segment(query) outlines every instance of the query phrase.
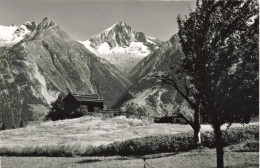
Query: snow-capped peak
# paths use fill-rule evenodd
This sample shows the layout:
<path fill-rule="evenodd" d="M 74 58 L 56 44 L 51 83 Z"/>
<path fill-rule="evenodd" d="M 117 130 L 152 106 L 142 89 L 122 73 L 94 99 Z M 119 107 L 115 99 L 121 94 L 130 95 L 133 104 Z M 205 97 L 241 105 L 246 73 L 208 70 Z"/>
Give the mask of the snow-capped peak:
<path fill-rule="evenodd" d="M 117 67 L 124 72 L 126 72 L 135 65 L 142 59 L 147 56 L 156 49 L 158 48 L 157 45 L 158 40 L 146 37 L 143 32 L 137 32 L 133 31 L 131 27 L 122 21 L 119 21 L 107 29 L 97 35 L 92 36 L 91 39 L 84 41 L 80 41 L 87 49 L 96 55 L 100 57 L 105 59 Z"/>
<path fill-rule="evenodd" d="M 0 24 L 0 47 L 6 46 L 8 47 L 12 46 L 17 43 L 21 41 L 27 35 L 32 33 L 33 32 L 45 29 L 56 26 L 56 25 L 53 21 L 49 21 L 47 17 L 46 17 L 38 24 L 37 24 L 34 22 L 32 22 L 28 21 L 23 24 L 19 26 L 12 25 L 10 26 L 1 26 Z"/>
<path fill-rule="evenodd" d="M 113 25 L 102 32 L 99 34 L 104 33 L 106 33 L 111 31 L 112 30 L 116 29 L 118 27 L 126 27 L 130 29 L 132 28 L 126 24 L 121 20 L 117 22 Z"/>
<path fill-rule="evenodd" d="M 0 38 L 1 42 L 3 40 L 11 40 L 13 38 L 13 34 L 17 28 L 18 27 L 14 25 L 8 26 L 1 26 L 0 24 Z"/>
<path fill-rule="evenodd" d="M 17 43 L 22 40 L 25 36 L 26 34 L 31 33 L 36 26 L 37 25 L 33 22 L 27 22 L 19 26 L 16 26 L 12 24 L 11 26 L 4 26 L 0 25 L 0 47 L 7 46 L 11 46 Z"/>
<path fill-rule="evenodd" d="M 127 25 L 121 20 L 120 20 L 115 24 L 118 25 Z"/>

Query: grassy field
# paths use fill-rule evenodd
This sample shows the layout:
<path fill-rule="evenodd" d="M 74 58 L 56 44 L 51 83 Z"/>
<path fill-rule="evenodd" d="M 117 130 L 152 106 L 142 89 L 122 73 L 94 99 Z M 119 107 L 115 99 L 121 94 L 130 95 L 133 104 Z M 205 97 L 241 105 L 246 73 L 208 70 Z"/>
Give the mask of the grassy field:
<path fill-rule="evenodd" d="M 51 121 L 19 129 L 0 131 L 1 142 L 0 146 L 1 156 L 68 156 L 104 156 L 111 155 L 140 155 L 167 152 L 185 151 L 194 149 L 192 137 L 193 132 L 190 126 L 177 124 L 157 124 L 142 120 L 130 119 L 124 117 L 108 118 L 102 118 L 86 116 L 81 118 L 75 119 L 51 122 Z M 224 138 L 228 138 L 226 143 L 231 144 L 240 142 L 239 139 L 244 140 L 249 138 L 254 139 L 258 138 L 259 128 L 255 123 L 251 123 L 252 126 L 241 127 L 243 129 L 238 129 L 235 127 L 242 126 L 234 123 L 233 127 L 237 130 L 228 129 L 224 135 Z M 209 125 L 202 125 L 202 137 L 203 145 L 210 147 L 214 147 L 214 136 L 212 132 L 207 133 L 208 130 L 212 130 Z"/>
<path fill-rule="evenodd" d="M 25 147 L 48 146 L 55 146 L 59 145 L 68 146 L 78 146 L 82 148 L 90 145 L 95 146 L 103 145 L 108 144 L 115 141 L 120 141 L 128 139 L 137 138 L 153 135 L 158 135 L 175 134 L 183 132 L 191 132 L 192 128 L 188 125 L 172 124 L 158 124 L 147 121 L 135 119 L 131 119 L 123 117 L 124 116 L 113 118 L 106 118 L 104 119 L 97 117 L 86 116 L 81 118 L 66 120 L 55 121 L 55 122 L 50 121 L 22 128 L 11 130 L 0 131 L 0 147 L 18 147 L 16 148 Z M 207 125 L 202 125 L 201 131 L 205 131 L 212 130 L 211 126 Z M 233 127 L 242 126 L 241 124 L 234 124 Z"/>
<path fill-rule="evenodd" d="M 113 157 L 0 157 L 1 162 L 2 168 L 55 168 L 94 168 L 98 167 L 105 168 L 140 168 L 144 167 L 144 163 L 146 167 L 181 168 L 211 168 L 216 167 L 215 149 L 201 148 L 203 149 L 198 149 L 187 152 L 179 153 L 169 153 L 150 155 L 142 157 L 147 159 L 145 161 L 141 158 L 137 157 L 121 157 L 117 156 Z M 225 148 L 225 154 L 224 159 L 225 163 L 225 167 L 234 168 L 259 168 L 259 163 L 258 159 L 259 157 L 259 152 L 237 152 L 241 147 L 246 145 L 240 144 L 231 146 Z"/>
<path fill-rule="evenodd" d="M 1 131 L 0 133 L 1 141 L 0 151 L 6 156 L 0 157 L 1 168 L 53 168 L 73 168 L 96 167 L 144 167 L 144 163 L 148 167 L 196 167 L 201 168 L 216 167 L 215 150 L 206 147 L 214 147 L 214 138 L 212 128 L 208 125 L 202 125 L 202 143 L 204 147 L 193 150 L 192 141 L 192 130 L 190 126 L 177 124 L 157 124 L 146 121 L 121 117 L 102 119 L 102 118 L 86 116 L 81 118 L 75 119 L 51 122 L 51 121 L 18 129 Z M 226 167 L 258 167 L 259 147 L 258 139 L 259 135 L 259 130 L 258 123 L 252 123 L 245 126 L 238 124 L 234 124 L 231 129 L 226 129 L 226 125 L 222 127 L 224 140 L 227 146 L 225 149 L 225 163 Z M 117 155 L 121 153 L 123 156 L 97 157 L 107 155 Z M 6 157 L 8 156 L 42 156 L 40 157 Z M 43 156 L 75 156 L 73 157 L 41 157 Z M 88 155 L 89 157 L 76 157 L 79 156 L 84 156 Z M 147 159 L 144 162 L 143 158 Z M 92 155 L 96 157 L 90 157 Z"/>
<path fill-rule="evenodd" d="M 133 138 L 142 137 L 150 135 L 165 134 L 173 134 L 187 131 L 191 131 L 190 126 L 186 125 L 156 124 L 141 120 L 133 119 L 129 119 L 124 117 L 108 118 L 103 119 L 98 117 L 85 116 L 81 118 L 66 120 L 62 120 L 53 122 L 51 121 L 22 128 L 11 130 L 0 131 L 0 135 L 1 139 L 0 146 L 3 147 L 30 147 L 34 146 L 57 145 L 90 145 L 97 146 L 103 144 L 107 144 L 115 141 L 119 141 L 128 139 Z"/>

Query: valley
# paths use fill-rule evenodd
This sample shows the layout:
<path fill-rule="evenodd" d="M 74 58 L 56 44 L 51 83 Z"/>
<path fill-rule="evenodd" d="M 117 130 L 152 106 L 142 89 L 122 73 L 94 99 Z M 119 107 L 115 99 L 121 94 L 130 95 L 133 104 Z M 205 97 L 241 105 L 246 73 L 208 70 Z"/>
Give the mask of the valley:
<path fill-rule="evenodd" d="M 189 107 L 177 93 L 173 87 L 167 86 L 163 86 L 157 82 L 156 78 L 150 76 L 160 73 L 168 71 L 170 66 L 176 64 L 183 54 L 180 50 L 179 40 L 177 35 L 172 36 L 168 41 L 163 42 L 155 38 L 147 36 L 142 32 L 136 32 L 128 25 L 122 21 L 117 22 L 109 28 L 85 41 L 75 41 L 54 22 L 45 17 L 40 23 L 28 22 L 20 26 L 2 26 L 0 28 L 9 33 L 2 37 L 2 41 L 0 49 L 2 54 L 0 55 L 1 65 L 6 67 L 1 74 L 1 86 L 0 97 L 4 100 L 1 107 L 0 114 L 1 129 L 19 128 L 35 121 L 42 121 L 46 115 L 50 108 L 51 103 L 56 100 L 59 94 L 67 94 L 71 92 L 86 93 L 90 94 L 97 93 L 104 97 L 106 106 L 112 108 L 122 108 L 130 115 L 140 116 L 159 117 L 174 114 L 176 108 L 182 107 L 182 113 L 187 117 L 192 118 L 192 112 Z"/>
<path fill-rule="evenodd" d="M 252 0 L 238 1 L 201 0 L 193 1 L 105 1 L 71 0 L 61 1 L 4 1 L 0 1 L 1 20 L 0 31 L 0 167 L 7 168 L 47 168 L 120 167 L 147 168 L 167 167 L 188 168 L 259 167 L 259 3 Z"/>

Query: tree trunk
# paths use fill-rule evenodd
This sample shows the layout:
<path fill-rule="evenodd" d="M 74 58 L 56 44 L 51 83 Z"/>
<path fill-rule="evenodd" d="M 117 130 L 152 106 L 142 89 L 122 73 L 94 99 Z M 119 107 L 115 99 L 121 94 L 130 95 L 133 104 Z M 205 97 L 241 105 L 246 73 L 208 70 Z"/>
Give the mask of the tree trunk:
<path fill-rule="evenodd" d="M 195 112 L 194 113 L 194 117 L 193 121 L 186 118 L 183 114 L 179 113 L 179 116 L 184 119 L 187 124 L 188 124 L 193 128 L 194 132 L 194 143 L 196 147 L 200 146 L 201 144 L 201 137 L 200 128 L 201 130 L 200 121 L 201 123 L 200 118 L 200 112 L 198 106 L 197 108 L 193 108 Z"/>
<path fill-rule="evenodd" d="M 215 135 L 216 145 L 217 161 L 217 168 L 224 168 L 224 159 L 223 161 L 224 157 L 223 146 L 222 137 L 222 133 L 220 127 L 220 125 L 216 126 L 214 126 L 214 131 Z"/>
<path fill-rule="evenodd" d="M 196 146 L 197 147 L 201 145 L 201 134 L 200 129 L 194 129 L 194 142 Z"/>
<path fill-rule="evenodd" d="M 194 118 L 194 128 L 193 126 L 194 132 L 194 142 L 197 147 L 201 145 L 201 137 L 200 128 L 201 130 L 200 121 L 200 111 L 199 109 L 195 109 Z"/>

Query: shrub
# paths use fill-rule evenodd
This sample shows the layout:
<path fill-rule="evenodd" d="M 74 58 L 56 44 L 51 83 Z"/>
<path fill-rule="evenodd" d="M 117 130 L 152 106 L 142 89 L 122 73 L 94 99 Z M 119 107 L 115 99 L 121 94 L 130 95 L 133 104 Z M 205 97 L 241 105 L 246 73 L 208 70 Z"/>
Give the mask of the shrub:
<path fill-rule="evenodd" d="M 193 141 L 193 133 L 184 133 L 169 135 L 163 135 L 149 136 L 141 138 L 138 138 L 127 140 L 120 142 L 115 142 L 105 146 L 104 145 L 94 148 L 91 153 L 87 153 L 84 155 L 97 156 L 106 156 L 119 155 L 123 156 L 136 155 L 140 155 L 153 154 L 165 152 L 177 152 L 188 151 L 196 148 L 195 147 Z M 259 126 L 246 126 L 248 127 L 235 128 L 231 128 L 227 130 L 223 131 L 223 145 L 225 146 L 242 142 L 248 140 L 259 140 Z M 215 139 L 214 134 L 211 130 L 202 134 L 202 145 L 206 147 L 213 148 L 215 147 Z"/>
<path fill-rule="evenodd" d="M 63 100 L 65 97 L 65 95 L 64 94 L 60 94 L 57 99 L 57 100 L 51 103 L 51 108 L 48 114 L 46 115 L 45 120 L 55 120 L 53 121 L 57 120 L 64 119 L 66 118 L 66 115 L 64 109 L 64 104 Z"/>
<path fill-rule="evenodd" d="M 49 112 L 45 117 L 45 121 L 48 120 L 53 120 L 53 121 L 66 119 L 77 118 L 84 116 L 85 113 L 80 110 L 81 109 L 76 109 L 76 110 L 69 112 L 71 111 L 66 111 L 64 107 L 65 107 L 63 100 L 65 98 L 65 94 L 62 93 L 58 96 L 57 100 L 51 103 L 51 108 Z"/>
<path fill-rule="evenodd" d="M 228 130 L 223 131 L 223 145 L 225 146 L 237 143 L 239 143 L 246 140 L 258 140 L 259 138 L 259 126 L 255 125 L 256 126 L 250 126 L 234 128 L 226 129 Z M 212 132 L 204 132 L 202 136 L 202 142 L 203 146 L 209 147 L 211 148 L 215 147 L 215 142 L 214 133 Z"/>
<path fill-rule="evenodd" d="M 249 142 L 245 144 L 242 148 L 243 149 L 237 150 L 240 152 L 259 152 L 259 141 L 254 141 L 256 142 Z"/>

